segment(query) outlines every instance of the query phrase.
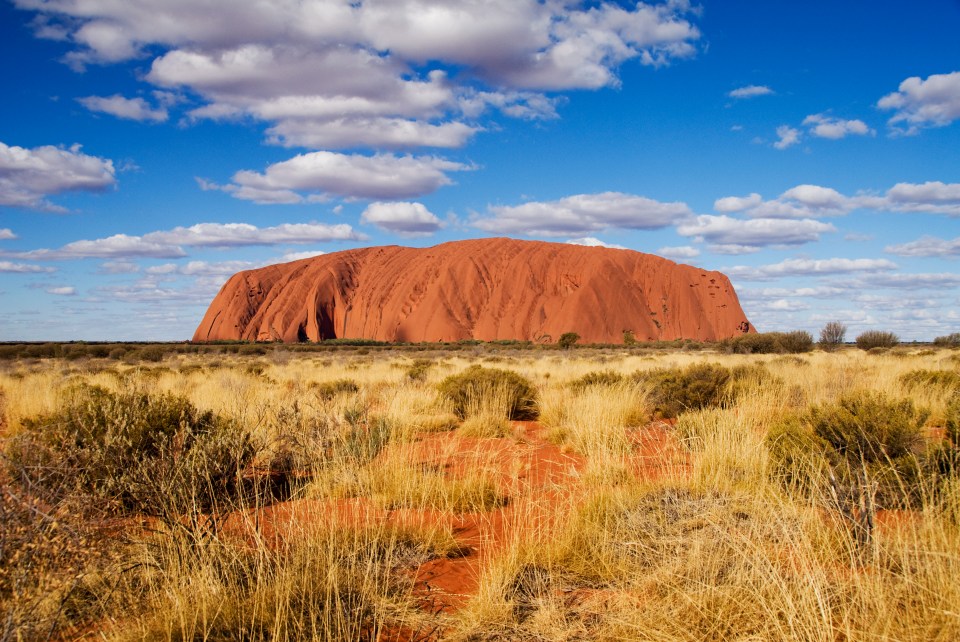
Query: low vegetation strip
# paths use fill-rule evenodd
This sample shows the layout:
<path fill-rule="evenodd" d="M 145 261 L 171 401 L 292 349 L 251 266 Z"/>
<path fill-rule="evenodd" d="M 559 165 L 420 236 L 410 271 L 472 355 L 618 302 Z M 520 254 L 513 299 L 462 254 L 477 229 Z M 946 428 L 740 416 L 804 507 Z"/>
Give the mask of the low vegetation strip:
<path fill-rule="evenodd" d="M 0 641 L 95 636 L 113 640 L 347 640 L 728 639 L 804 640 L 847 639 L 952 640 L 960 637 L 960 425 L 957 360 L 951 348 L 833 349 L 794 355 L 712 348 L 655 352 L 630 346 L 562 351 L 481 346 L 425 352 L 366 345 L 328 351 L 237 345 L 162 354 L 159 361 L 128 356 L 19 356 L 0 362 Z"/>

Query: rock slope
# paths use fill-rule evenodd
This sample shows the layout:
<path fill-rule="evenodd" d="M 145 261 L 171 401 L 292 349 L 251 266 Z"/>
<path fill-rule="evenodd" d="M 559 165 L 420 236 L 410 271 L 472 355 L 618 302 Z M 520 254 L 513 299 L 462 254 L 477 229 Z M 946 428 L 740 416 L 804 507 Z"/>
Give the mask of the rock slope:
<path fill-rule="evenodd" d="M 216 296 L 193 337 L 193 341 L 244 340 L 298 342 L 337 338 L 358 338 L 397 342 L 514 339 L 554 342 L 563 332 L 578 332 L 582 342 L 622 343 L 627 330 L 639 340 L 676 339 L 716 340 L 752 331 L 727 276 L 636 251 L 500 238 L 451 242 L 424 249 L 390 246 L 347 250 L 298 261 L 241 272 L 231 277 Z"/>

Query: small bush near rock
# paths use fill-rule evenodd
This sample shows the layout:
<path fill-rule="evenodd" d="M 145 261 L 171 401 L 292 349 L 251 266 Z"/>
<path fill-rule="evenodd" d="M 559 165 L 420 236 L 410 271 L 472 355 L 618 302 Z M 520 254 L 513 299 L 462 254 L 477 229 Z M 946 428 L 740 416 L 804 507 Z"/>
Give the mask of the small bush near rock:
<path fill-rule="evenodd" d="M 649 391 L 648 401 L 657 416 L 665 418 L 674 418 L 684 411 L 719 406 L 723 399 L 726 386 L 731 376 L 730 370 L 718 364 L 702 363 L 691 365 L 684 369 L 662 368 L 637 373 L 635 377 L 639 383 L 643 384 Z"/>
<path fill-rule="evenodd" d="M 454 411 L 462 420 L 472 415 L 489 414 L 494 411 L 501 412 L 510 420 L 529 420 L 536 419 L 538 415 L 537 392 L 532 383 L 522 376 L 512 371 L 483 367 L 474 365 L 461 373 L 446 378 L 439 386 L 440 393 L 452 402 Z"/>
<path fill-rule="evenodd" d="M 867 330 L 856 337 L 856 346 L 862 350 L 868 351 L 874 348 L 883 348 L 888 349 L 899 345 L 900 341 L 899 337 L 894 332 L 875 330 Z"/>
<path fill-rule="evenodd" d="M 722 341 L 721 346 L 726 352 L 738 354 L 770 354 L 801 353 L 810 352 L 813 348 L 813 337 L 807 331 L 794 331 L 792 332 L 773 332 L 742 335 Z"/>

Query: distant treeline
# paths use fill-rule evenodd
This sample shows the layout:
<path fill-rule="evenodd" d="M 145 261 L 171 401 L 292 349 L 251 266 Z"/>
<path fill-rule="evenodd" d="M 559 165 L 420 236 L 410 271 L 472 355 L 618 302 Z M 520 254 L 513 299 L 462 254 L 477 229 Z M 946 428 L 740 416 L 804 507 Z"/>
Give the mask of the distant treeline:
<path fill-rule="evenodd" d="M 730 353 L 796 353 L 809 352 L 816 347 L 810 335 L 803 331 L 748 334 L 716 342 L 702 342 L 689 339 L 645 342 L 580 344 L 563 346 L 559 344 L 520 340 L 497 340 L 493 341 L 465 340 L 450 342 L 395 343 L 364 339 L 335 339 L 312 343 L 249 342 L 229 341 L 203 343 L 173 342 L 0 342 L 0 360 L 53 358 L 71 360 L 89 358 L 129 361 L 160 361 L 171 355 L 265 355 L 278 350 L 296 353 L 316 353 L 350 351 L 363 354 L 385 350 L 417 352 L 429 351 L 492 350 L 506 349 L 540 351 L 571 349 L 615 349 L 642 352 L 652 350 L 676 350 L 697 351 L 707 349 Z M 958 347 L 960 341 L 948 342 L 941 336 L 932 344 L 942 347 Z M 931 344 L 916 342 L 908 345 L 922 346 Z"/>

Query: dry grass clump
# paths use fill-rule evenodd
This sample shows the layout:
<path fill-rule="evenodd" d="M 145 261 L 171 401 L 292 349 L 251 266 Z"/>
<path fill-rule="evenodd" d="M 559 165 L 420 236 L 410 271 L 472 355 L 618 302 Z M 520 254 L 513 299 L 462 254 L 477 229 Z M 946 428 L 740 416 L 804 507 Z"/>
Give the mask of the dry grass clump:
<path fill-rule="evenodd" d="M 379 635 L 405 628 L 415 631 L 425 624 L 413 606 L 411 571 L 428 559 L 455 553 L 456 545 L 449 533 L 373 525 L 356 528 L 324 523 L 304 528 L 275 547 L 246 548 L 228 540 L 217 539 L 200 544 L 163 534 L 144 542 L 141 554 L 145 571 L 140 579 L 143 608 L 135 618 L 110 631 L 110 638 L 117 640 L 341 640 L 378 639 Z"/>
<path fill-rule="evenodd" d="M 724 393 L 731 374 L 729 368 L 713 363 L 696 363 L 682 369 L 662 368 L 637 373 L 636 379 L 648 389 L 648 401 L 657 416 L 667 418 L 677 417 L 681 412 L 719 406 L 724 398 Z"/>
<path fill-rule="evenodd" d="M 529 420 L 536 419 L 538 415 L 537 392 L 531 382 L 513 371 L 489 368 L 473 365 L 462 373 L 448 377 L 439 386 L 440 393 L 451 401 L 454 412 L 463 419 L 473 415 L 501 415 L 512 420 Z"/>

